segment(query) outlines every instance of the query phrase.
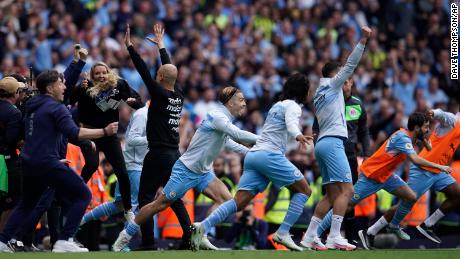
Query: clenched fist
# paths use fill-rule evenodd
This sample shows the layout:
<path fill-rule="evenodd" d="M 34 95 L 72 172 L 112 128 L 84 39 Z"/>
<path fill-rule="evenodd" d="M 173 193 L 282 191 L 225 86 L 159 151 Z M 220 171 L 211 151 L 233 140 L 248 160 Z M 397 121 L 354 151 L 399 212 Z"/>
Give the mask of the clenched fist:
<path fill-rule="evenodd" d="M 111 123 L 107 126 L 104 128 L 104 132 L 109 136 L 111 136 L 117 134 L 118 130 L 118 122 L 115 122 Z"/>
<path fill-rule="evenodd" d="M 362 32 L 362 37 L 365 38 L 370 38 L 372 31 L 372 29 L 366 26 L 365 26 L 361 28 Z"/>

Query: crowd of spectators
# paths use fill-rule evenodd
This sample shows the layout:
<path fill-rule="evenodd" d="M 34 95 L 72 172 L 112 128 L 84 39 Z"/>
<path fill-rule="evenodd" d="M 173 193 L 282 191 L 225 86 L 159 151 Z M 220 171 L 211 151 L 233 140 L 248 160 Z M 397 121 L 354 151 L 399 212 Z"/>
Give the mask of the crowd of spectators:
<path fill-rule="evenodd" d="M 185 91 L 186 97 L 181 125 L 181 151 L 186 148 L 194 131 L 209 110 L 216 106 L 216 93 L 222 86 L 233 85 L 241 89 L 248 102 L 248 115 L 237 125 L 256 134 L 261 132 L 265 115 L 280 93 L 285 78 L 295 70 L 308 75 L 313 93 L 321 76 L 321 68 L 329 59 L 343 62 L 360 38 L 360 26 L 370 26 L 374 32 L 365 53 L 353 76 L 354 84 L 353 94 L 362 100 L 367 110 L 372 151 L 398 128 L 405 126 L 408 114 L 434 107 L 457 112 L 460 100 L 460 82 L 450 79 L 450 39 L 449 26 L 450 2 L 446 0 L 368 0 L 345 1 L 325 0 L 126 0 L 111 1 L 107 0 L 5 0 L 0 2 L 0 77 L 14 72 L 29 76 L 29 67 L 35 73 L 49 69 L 63 71 L 73 58 L 73 44 L 78 43 L 89 51 L 85 72 L 97 61 L 103 61 L 116 70 L 146 101 L 148 97 L 142 79 L 135 69 L 123 44 L 123 36 L 126 24 L 130 24 L 133 42 L 154 75 L 160 64 L 158 50 L 145 36 L 152 36 L 153 25 L 160 22 L 165 26 L 165 44 L 179 70 L 178 81 Z M 296 163 L 307 171 L 314 167 L 314 155 L 311 148 L 302 154 L 291 154 Z M 311 103 L 304 106 L 302 121 L 305 132 L 310 132 L 314 115 Z M 122 123 L 129 120 L 129 111 L 121 112 Z M 234 155 L 226 155 L 235 161 Z"/>

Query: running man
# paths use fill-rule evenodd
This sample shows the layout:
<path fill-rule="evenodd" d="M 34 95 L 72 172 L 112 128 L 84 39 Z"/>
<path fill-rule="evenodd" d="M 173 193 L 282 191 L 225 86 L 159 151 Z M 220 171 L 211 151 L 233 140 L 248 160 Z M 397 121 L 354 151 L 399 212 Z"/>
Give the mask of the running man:
<path fill-rule="evenodd" d="M 35 81 L 40 94 L 27 102 L 25 120 L 25 143 L 21 154 L 23 169 L 23 197 L 12 213 L 0 235 L 0 252 L 13 252 L 6 244 L 20 229 L 37 204 L 40 198 L 48 187 L 55 189 L 57 198 L 61 201 L 63 214 L 66 219 L 63 225 L 56 242 L 53 247 L 53 252 L 88 252 L 88 249 L 80 247 L 73 239 L 81 219 L 91 199 L 91 193 L 81 177 L 76 174 L 67 166 L 61 160 L 59 143 L 65 138 L 80 139 L 95 139 L 115 135 L 118 130 L 118 122 L 114 122 L 103 128 L 96 129 L 78 128 L 72 119 L 70 112 L 63 104 L 65 87 L 63 75 L 54 70 L 50 70 L 40 73 Z"/>
<path fill-rule="evenodd" d="M 442 170 L 437 168 L 423 167 L 418 167 L 412 164 L 409 174 L 408 186 L 416 193 L 416 200 L 417 200 L 428 190 L 433 187 L 437 191 L 443 192 L 447 198 L 435 212 L 416 228 L 420 233 L 435 243 L 441 243 L 440 239 L 435 233 L 432 228 L 446 213 L 459 206 L 460 202 L 460 186 L 453 177 L 449 174 L 450 170 Z M 429 110 L 427 113 L 429 119 L 433 119 L 439 123 L 431 135 L 430 141 L 432 145 L 432 150 L 424 149 L 418 154 L 421 158 L 443 165 L 450 164 L 456 149 L 460 144 L 460 119 L 451 113 L 445 112 L 440 109 L 435 110 Z M 415 201 L 403 201 L 398 206 L 394 206 L 389 210 L 373 225 L 367 230 L 360 230 L 359 233 L 360 238 L 365 248 L 369 249 L 373 247 L 373 241 L 375 236 L 380 230 L 389 225 L 389 229 L 394 229 L 399 227 L 400 223 L 411 210 Z"/>
<path fill-rule="evenodd" d="M 244 171 L 239 183 L 237 192 L 233 198 L 221 205 L 202 222 L 193 224 L 192 231 L 192 249 L 197 250 L 205 236 L 211 228 L 233 214 L 244 209 L 258 193 L 265 190 L 270 181 L 279 188 L 285 186 L 291 190 L 293 194 L 285 219 L 273 236 L 275 241 L 284 245 L 292 250 L 302 251 L 303 249 L 295 244 L 289 233 L 291 227 L 302 213 L 304 205 L 311 194 L 311 190 L 303 175 L 285 156 L 287 142 L 290 137 L 295 138 L 302 146 L 311 141 L 313 137 L 305 136 L 300 132 L 299 123 L 301 115 L 301 104 L 305 103 L 308 95 L 309 83 L 305 75 L 297 73 L 289 77 L 283 87 L 283 99 L 275 104 L 270 110 L 260 136 L 256 144 L 246 156 L 244 163 Z"/>
<path fill-rule="evenodd" d="M 228 86 L 223 89 L 219 95 L 219 100 L 222 104 L 216 109 L 207 113 L 206 119 L 202 123 L 195 133 L 187 150 L 176 162 L 173 167 L 171 176 L 159 197 L 152 202 L 142 207 L 139 212 L 134 221 L 128 224 L 118 237 L 113 246 L 113 251 L 118 251 L 125 250 L 130 240 L 140 229 L 140 225 L 157 213 L 164 210 L 169 207 L 176 201 L 181 199 L 189 189 L 195 188 L 219 204 L 231 199 L 231 195 L 228 189 L 222 181 L 215 176 L 211 169 L 213 161 L 218 157 L 224 146 L 237 153 L 244 154 L 248 153 L 248 148 L 234 141 L 252 144 L 256 142 L 257 136 L 249 132 L 240 129 L 232 124 L 232 120 L 245 114 L 246 110 L 246 104 L 245 99 L 241 91 L 234 87 Z M 216 249 L 207 239 L 202 239 L 202 243 L 198 244 L 208 249 Z"/>
<path fill-rule="evenodd" d="M 417 141 L 422 141 L 427 147 L 430 144 L 426 141 L 425 136 L 429 130 L 429 119 L 422 113 L 415 112 L 409 117 L 408 124 L 408 130 L 401 129 L 392 134 L 371 157 L 364 162 L 361 167 L 361 174 L 357 182 L 354 187 L 355 191 L 353 197 L 348 205 L 348 210 L 350 210 L 363 199 L 383 189 L 405 202 L 416 202 L 416 194 L 399 176 L 394 174 L 395 169 L 404 162 L 408 158 L 413 163 L 418 166 L 423 166 L 449 172 L 451 171 L 450 167 L 437 164 L 426 160 L 418 156 L 413 146 Z M 331 225 L 332 211 L 329 211 L 318 229 L 318 236 Z M 409 238 L 399 227 L 388 229 L 392 232 L 396 234 L 402 239 L 407 239 Z"/>
<path fill-rule="evenodd" d="M 316 233 L 321 220 L 332 206 L 334 215 L 332 225 L 331 232 L 327 240 L 326 246 L 332 249 L 338 248 L 350 250 L 357 248 L 353 245 L 349 244 L 347 240 L 341 236 L 340 229 L 347 207 L 353 193 L 351 170 L 345 153 L 344 142 L 348 137 L 346 121 L 344 99 L 342 87 L 345 82 L 352 74 L 359 62 L 364 51 L 365 45 L 371 35 L 371 29 L 367 27 L 362 27 L 362 37 L 350 55 L 346 63 L 342 68 L 338 62 L 329 62 L 325 64 L 322 70 L 323 78 L 320 79 L 319 85 L 314 97 L 314 104 L 319 126 L 319 132 L 318 141 L 315 147 L 315 155 L 321 170 L 321 174 L 323 179 L 323 184 L 326 188 L 326 194 L 316 207 L 312 218 L 306 233 L 303 238 L 301 245 L 307 248 L 324 250 L 326 249 L 317 236 Z"/>

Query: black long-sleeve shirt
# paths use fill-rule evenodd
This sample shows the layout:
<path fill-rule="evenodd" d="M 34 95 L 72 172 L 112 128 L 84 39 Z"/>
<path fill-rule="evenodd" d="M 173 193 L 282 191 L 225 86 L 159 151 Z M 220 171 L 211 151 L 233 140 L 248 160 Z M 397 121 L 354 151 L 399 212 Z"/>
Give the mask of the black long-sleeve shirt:
<path fill-rule="evenodd" d="M 356 144 L 361 143 L 363 150 L 363 156 L 371 156 L 369 146 L 370 144 L 369 129 L 367 125 L 367 114 L 364 106 L 359 98 L 352 96 L 345 100 L 345 115 L 347 123 L 348 138 L 345 142 L 345 151 L 348 157 L 352 157 L 356 156 Z M 313 131 L 318 137 L 319 129 L 318 122 L 315 116 L 313 127 Z"/>
<path fill-rule="evenodd" d="M 135 109 L 141 108 L 143 105 L 139 96 L 128 84 L 126 80 L 122 79 L 118 79 L 115 87 L 109 90 L 100 92 L 98 95 L 93 98 L 87 93 L 87 89 L 80 86 L 75 88 L 70 98 L 71 105 L 78 102 L 79 120 L 81 123 L 97 128 L 102 128 L 113 122 L 117 122 L 119 119 L 119 112 L 118 108 L 121 101 L 125 101 L 129 98 L 136 98 L 136 103 L 129 105 Z M 88 89 L 94 86 L 89 81 L 88 85 Z"/>
<path fill-rule="evenodd" d="M 179 141 L 179 124 L 184 98 L 182 89 L 176 84 L 173 91 L 169 91 L 162 86 L 151 77 L 148 67 L 136 51 L 132 45 L 128 47 L 129 54 L 137 70 L 144 82 L 149 92 L 151 99 L 150 105 L 148 110 L 147 127 L 147 137 L 149 148 L 172 148 L 177 149 Z M 160 49 L 161 64 L 172 64 L 165 48 Z"/>
<path fill-rule="evenodd" d="M 15 106 L 8 102 L 0 99 L 0 154 L 7 156 L 13 157 L 17 157 L 15 150 L 18 142 L 23 138 L 23 128 L 22 115 L 20 111 Z"/>

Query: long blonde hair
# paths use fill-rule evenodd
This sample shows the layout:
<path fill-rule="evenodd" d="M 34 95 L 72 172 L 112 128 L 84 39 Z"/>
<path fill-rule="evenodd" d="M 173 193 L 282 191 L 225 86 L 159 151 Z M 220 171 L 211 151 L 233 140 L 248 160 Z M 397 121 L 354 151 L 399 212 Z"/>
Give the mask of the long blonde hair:
<path fill-rule="evenodd" d="M 93 98 L 99 94 L 100 92 L 108 90 L 116 86 L 117 82 L 120 78 L 117 73 L 110 69 L 108 65 L 101 61 L 99 61 L 92 66 L 90 72 L 90 79 L 93 83 L 92 87 L 88 88 L 87 93 Z M 103 82 L 95 82 L 94 77 L 94 72 L 96 67 L 99 67 L 97 66 L 101 66 L 105 67 L 108 73 L 108 77 L 107 81 Z"/>

